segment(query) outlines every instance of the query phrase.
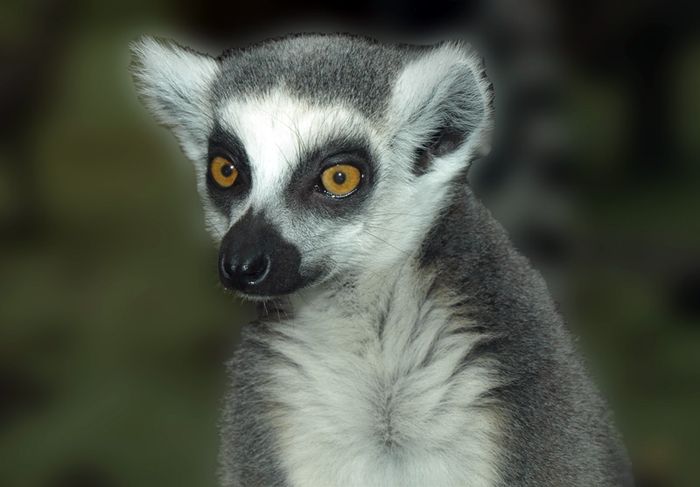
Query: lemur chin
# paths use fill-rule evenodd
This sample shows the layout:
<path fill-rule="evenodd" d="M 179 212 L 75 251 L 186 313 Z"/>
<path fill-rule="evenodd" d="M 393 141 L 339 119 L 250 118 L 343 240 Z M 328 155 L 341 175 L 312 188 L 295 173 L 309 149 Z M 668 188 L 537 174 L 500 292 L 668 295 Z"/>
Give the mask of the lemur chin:
<path fill-rule="evenodd" d="M 214 58 L 168 42 L 145 38 L 133 43 L 133 72 L 143 100 L 161 123 L 171 128 L 195 170 L 208 228 L 220 247 L 218 271 L 224 286 L 250 299 L 273 301 L 276 310 L 243 328 L 241 343 L 230 364 L 231 388 L 222 422 L 221 479 L 222 486 L 368 487 L 605 486 L 631 485 L 626 456 L 604 403 L 589 378 L 540 275 L 516 252 L 501 228 L 475 198 L 464 180 L 469 163 L 488 147 L 492 123 L 491 92 L 478 57 L 465 45 L 450 42 L 432 46 L 388 45 L 348 35 L 301 35 L 264 42 Z"/>

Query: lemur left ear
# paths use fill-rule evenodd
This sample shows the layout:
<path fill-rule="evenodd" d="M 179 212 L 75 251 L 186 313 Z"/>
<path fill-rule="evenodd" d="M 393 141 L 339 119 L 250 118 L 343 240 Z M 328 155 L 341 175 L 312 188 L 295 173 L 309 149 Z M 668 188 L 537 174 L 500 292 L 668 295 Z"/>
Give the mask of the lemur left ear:
<path fill-rule="evenodd" d="M 151 37 L 144 37 L 131 44 L 132 60 L 132 72 L 139 92 L 144 102 L 160 123 L 172 129 L 187 156 L 194 160 L 200 159 L 206 152 L 206 140 L 213 126 L 213 116 L 210 98 L 210 85 L 219 72 L 219 64 L 214 58 L 180 46 L 172 42 L 157 40 Z"/>
<path fill-rule="evenodd" d="M 481 61 L 469 47 L 455 43 L 445 43 L 423 52 L 403 68 L 393 87 L 389 108 L 390 126 L 397 128 L 392 140 L 395 147 L 400 150 L 405 149 L 415 151 L 413 173 L 422 174 L 430 170 L 433 160 L 459 150 L 471 159 L 484 154 L 488 149 L 492 114 L 490 88 Z"/>

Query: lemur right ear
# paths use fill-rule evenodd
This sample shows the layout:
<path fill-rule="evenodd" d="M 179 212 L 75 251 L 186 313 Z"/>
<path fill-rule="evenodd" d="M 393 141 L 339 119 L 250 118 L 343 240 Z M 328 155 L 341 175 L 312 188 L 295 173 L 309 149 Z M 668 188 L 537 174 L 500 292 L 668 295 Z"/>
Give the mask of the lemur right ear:
<path fill-rule="evenodd" d="M 214 58 L 180 46 L 172 42 L 157 40 L 151 37 L 144 37 L 131 44 L 132 62 L 132 73 L 139 92 L 144 102 L 160 123 L 172 129 L 187 156 L 192 160 L 200 159 L 206 150 L 206 141 L 213 124 L 213 116 L 210 98 L 210 86 L 219 72 L 219 64 Z"/>
<path fill-rule="evenodd" d="M 492 110 L 489 84 L 485 76 L 482 62 L 469 47 L 456 43 L 446 43 L 423 51 L 403 68 L 393 87 L 389 108 L 390 126 L 397 128 L 392 140 L 395 148 L 415 151 L 414 173 L 421 174 L 430 170 L 433 160 L 450 154 L 459 150 L 461 159 L 465 160 L 483 155 L 488 149 Z"/>

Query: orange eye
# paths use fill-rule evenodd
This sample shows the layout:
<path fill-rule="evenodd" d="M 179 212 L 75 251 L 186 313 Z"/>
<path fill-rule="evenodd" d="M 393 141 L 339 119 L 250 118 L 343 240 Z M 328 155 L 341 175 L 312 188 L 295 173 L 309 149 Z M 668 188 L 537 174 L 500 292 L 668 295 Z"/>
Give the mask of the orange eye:
<path fill-rule="evenodd" d="M 226 189 L 233 186 L 238 176 L 238 171 L 235 167 L 232 162 L 225 158 L 220 156 L 217 156 L 212 159 L 209 166 L 209 171 L 212 178 L 219 187 Z"/>
<path fill-rule="evenodd" d="M 321 176 L 321 181 L 325 190 L 333 196 L 340 197 L 347 196 L 357 189 L 361 181 L 362 175 L 359 169 L 354 166 L 346 164 L 338 164 L 325 169 Z"/>

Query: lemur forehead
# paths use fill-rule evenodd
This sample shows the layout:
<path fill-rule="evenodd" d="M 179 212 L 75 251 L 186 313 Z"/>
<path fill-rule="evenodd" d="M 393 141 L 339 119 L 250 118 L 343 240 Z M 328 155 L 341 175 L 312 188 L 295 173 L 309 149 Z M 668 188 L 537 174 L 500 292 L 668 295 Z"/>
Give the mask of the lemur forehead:
<path fill-rule="evenodd" d="M 345 35 L 304 35 L 271 40 L 242 49 L 229 51 L 220 58 L 221 74 L 214 87 L 217 98 L 221 100 L 233 96 L 239 97 L 260 94 L 283 85 L 289 93 L 299 98 L 331 105 L 339 102 L 353 107 L 369 118 L 379 117 L 389 98 L 392 84 L 405 64 L 416 57 L 420 49 L 414 46 L 384 45 L 365 38 Z"/>

